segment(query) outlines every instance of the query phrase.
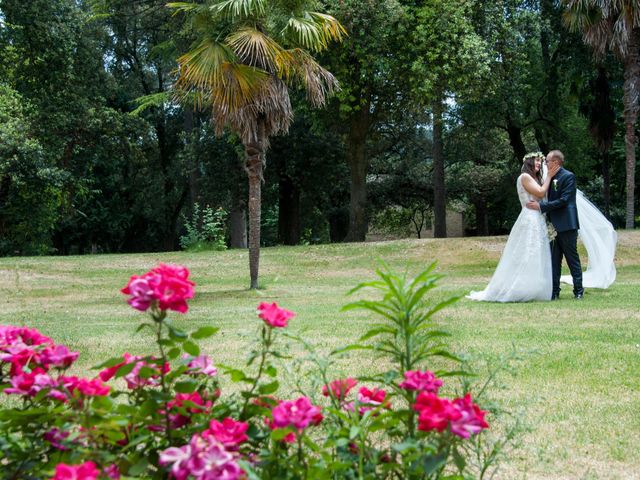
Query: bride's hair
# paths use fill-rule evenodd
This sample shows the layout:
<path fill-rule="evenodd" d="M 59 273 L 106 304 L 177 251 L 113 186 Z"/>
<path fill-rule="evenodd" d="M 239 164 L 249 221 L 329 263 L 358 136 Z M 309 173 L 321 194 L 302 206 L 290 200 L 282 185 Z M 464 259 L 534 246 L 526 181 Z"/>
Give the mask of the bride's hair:
<path fill-rule="evenodd" d="M 538 182 L 538 184 L 542 185 L 542 168 L 537 173 L 535 170 L 535 160 L 540 157 L 543 162 L 544 160 L 544 155 L 538 152 L 531 154 L 527 154 L 523 159 L 523 164 L 521 169 L 521 173 L 527 173 Z"/>

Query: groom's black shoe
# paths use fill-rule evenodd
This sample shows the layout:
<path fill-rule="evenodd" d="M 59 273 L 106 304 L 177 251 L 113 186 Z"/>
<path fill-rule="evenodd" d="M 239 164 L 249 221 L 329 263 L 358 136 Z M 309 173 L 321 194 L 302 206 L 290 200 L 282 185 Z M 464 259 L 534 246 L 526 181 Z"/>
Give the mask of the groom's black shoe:
<path fill-rule="evenodd" d="M 583 299 L 583 294 L 581 293 L 579 293 L 574 296 L 574 297 L 576 300 L 580 300 Z"/>
<path fill-rule="evenodd" d="M 551 300 L 558 300 L 559 298 L 559 294 L 552 294 Z"/>

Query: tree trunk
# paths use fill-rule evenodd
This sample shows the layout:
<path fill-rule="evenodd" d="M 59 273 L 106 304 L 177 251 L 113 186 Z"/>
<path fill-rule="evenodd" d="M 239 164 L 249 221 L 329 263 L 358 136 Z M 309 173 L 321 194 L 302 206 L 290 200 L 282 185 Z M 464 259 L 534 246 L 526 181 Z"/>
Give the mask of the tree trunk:
<path fill-rule="evenodd" d="M 523 142 L 522 137 L 522 129 L 513 122 L 511 118 L 507 118 L 507 131 L 509 139 L 510 144 L 514 152 L 515 156 L 518 161 L 522 161 L 523 158 L 526 154 L 526 148 Z"/>
<path fill-rule="evenodd" d="M 349 214 L 338 207 L 336 207 L 328 214 L 329 228 L 329 235 L 331 243 L 341 242 L 345 240 L 348 234 L 349 222 Z"/>
<path fill-rule="evenodd" d="M 635 170 L 636 156 L 635 152 L 636 144 L 635 125 L 638 114 L 638 100 L 640 93 L 640 28 L 634 28 L 631 33 L 631 37 L 629 41 L 628 52 L 624 64 L 624 94 L 623 98 L 626 129 L 625 139 L 626 155 L 626 229 L 633 229 L 635 216 L 634 210 L 635 192 Z"/>
<path fill-rule="evenodd" d="M 279 200 L 278 223 L 278 241 L 285 245 L 296 245 L 300 243 L 301 234 L 300 217 L 300 190 L 297 185 L 293 182 L 290 176 L 282 172 L 279 176 Z"/>
<path fill-rule="evenodd" d="M 485 236 L 489 235 L 489 222 L 487 204 L 486 200 L 482 199 L 478 199 L 473 202 L 475 208 L 476 218 L 476 232 L 477 236 Z"/>
<path fill-rule="evenodd" d="M 433 103 L 433 150 L 432 154 L 433 170 L 432 174 L 434 195 L 433 210 L 433 234 L 435 238 L 446 238 L 447 234 L 446 229 L 446 198 L 443 147 L 443 105 L 442 98 L 439 96 Z"/>
<path fill-rule="evenodd" d="M 263 169 L 265 137 L 265 130 L 264 121 L 259 118 L 257 128 L 257 137 L 255 142 L 245 144 L 246 167 L 249 183 L 249 199 L 248 203 L 249 217 L 249 255 L 250 277 L 250 289 L 258 289 L 258 284 L 260 245 L 261 201 L 261 184 L 263 180 Z"/>
<path fill-rule="evenodd" d="M 351 118 L 350 130 L 347 142 L 347 159 L 351 174 L 350 193 L 350 207 L 349 230 L 345 240 L 352 242 L 361 242 L 365 240 L 367 228 L 366 209 L 367 200 L 366 177 L 369 162 L 367 157 L 366 146 L 367 134 L 369 127 L 369 103 L 361 106 L 360 110 Z"/>
<path fill-rule="evenodd" d="M 230 212 L 229 220 L 230 238 L 230 248 L 239 249 L 247 249 L 247 230 L 246 211 L 244 202 L 234 204 Z"/>
<path fill-rule="evenodd" d="M 198 158 L 191 158 L 191 161 L 189 165 L 189 202 L 191 206 L 199 201 L 199 190 L 198 192 L 199 177 Z M 192 108 L 185 108 L 183 115 L 183 124 L 187 145 L 193 142 L 194 118 L 194 114 Z"/>
<path fill-rule="evenodd" d="M 603 203 L 604 213 L 607 218 L 610 219 L 610 185 L 611 181 L 610 176 L 610 162 L 608 150 L 602 153 L 602 164 L 603 186 Z"/>

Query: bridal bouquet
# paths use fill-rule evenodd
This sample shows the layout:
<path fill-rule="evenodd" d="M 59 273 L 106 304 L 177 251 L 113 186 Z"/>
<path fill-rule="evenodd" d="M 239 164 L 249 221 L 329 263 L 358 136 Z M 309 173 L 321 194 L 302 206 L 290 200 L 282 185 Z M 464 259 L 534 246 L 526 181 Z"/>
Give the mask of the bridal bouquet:
<path fill-rule="evenodd" d="M 554 241 L 557 235 L 557 232 L 552 222 L 547 218 L 546 221 L 547 232 L 549 239 L 550 242 Z"/>

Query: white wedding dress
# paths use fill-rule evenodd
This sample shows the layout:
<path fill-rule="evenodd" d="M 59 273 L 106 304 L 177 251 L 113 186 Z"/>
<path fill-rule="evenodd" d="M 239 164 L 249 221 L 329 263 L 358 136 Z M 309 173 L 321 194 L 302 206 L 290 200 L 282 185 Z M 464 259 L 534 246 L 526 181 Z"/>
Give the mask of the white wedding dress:
<path fill-rule="evenodd" d="M 517 178 L 516 187 L 522 209 L 515 223 L 512 228 L 498 265 L 487 287 L 482 291 L 471 292 L 467 297 L 473 300 L 501 302 L 524 302 L 536 300 L 546 301 L 550 300 L 552 292 L 552 277 L 551 258 L 546 223 L 543 214 L 539 211 L 529 209 L 525 206 L 528 200 L 538 200 L 526 191 L 522 183 L 522 177 L 527 174 L 522 174 Z"/>

